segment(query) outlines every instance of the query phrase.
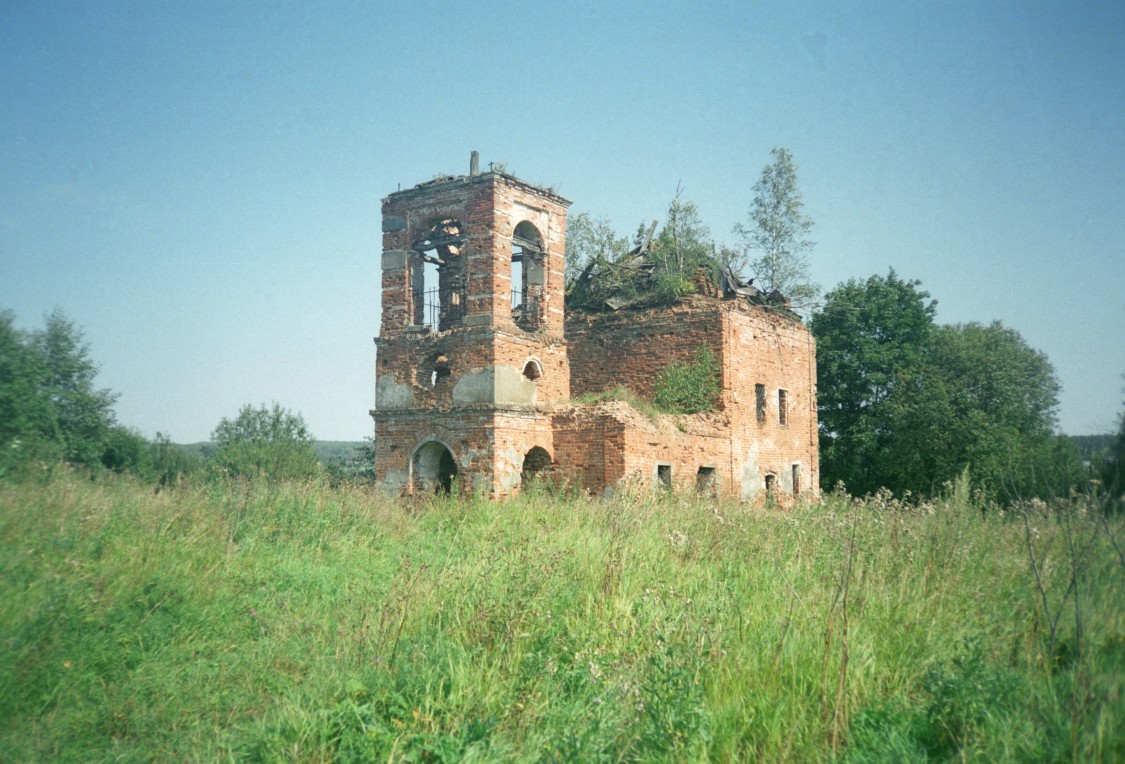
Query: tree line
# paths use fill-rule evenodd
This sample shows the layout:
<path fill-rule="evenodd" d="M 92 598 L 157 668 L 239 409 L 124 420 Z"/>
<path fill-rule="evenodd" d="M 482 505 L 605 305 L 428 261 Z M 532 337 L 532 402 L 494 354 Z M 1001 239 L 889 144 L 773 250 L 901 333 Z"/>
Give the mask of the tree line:
<path fill-rule="evenodd" d="M 159 433 L 150 441 L 136 430 L 118 422 L 113 407 L 119 395 L 94 384 L 98 368 L 80 329 L 58 309 L 47 316 L 42 329 L 27 331 L 16 328 L 14 313 L 0 310 L 0 478 L 25 476 L 50 471 L 61 463 L 98 473 L 127 473 L 162 485 L 190 475 L 235 478 L 258 477 L 298 480 L 325 476 L 331 478 L 361 478 L 371 472 L 371 446 L 368 442 L 349 458 L 322 462 L 314 448 L 315 441 L 302 415 L 276 404 L 244 405 L 234 417 L 222 418 L 211 434 L 211 442 L 202 456 L 172 443 L 169 436 Z"/>

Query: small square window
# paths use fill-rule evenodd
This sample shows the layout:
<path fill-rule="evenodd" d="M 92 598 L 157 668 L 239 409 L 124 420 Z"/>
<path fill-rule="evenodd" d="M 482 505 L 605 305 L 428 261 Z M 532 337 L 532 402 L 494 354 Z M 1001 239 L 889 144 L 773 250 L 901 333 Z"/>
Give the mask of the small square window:
<path fill-rule="evenodd" d="M 778 394 L 778 423 L 783 426 L 788 424 L 787 391 L 783 389 L 779 389 Z"/>

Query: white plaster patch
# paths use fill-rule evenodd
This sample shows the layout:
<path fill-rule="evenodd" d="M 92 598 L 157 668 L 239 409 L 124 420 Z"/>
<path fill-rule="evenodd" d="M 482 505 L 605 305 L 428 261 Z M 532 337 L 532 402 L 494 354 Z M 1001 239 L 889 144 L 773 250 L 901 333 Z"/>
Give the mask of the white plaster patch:
<path fill-rule="evenodd" d="M 753 501 L 761 488 L 760 481 L 758 446 L 755 442 L 747 451 L 746 459 L 741 466 L 742 482 L 741 496 L 743 500 Z"/>
<path fill-rule="evenodd" d="M 414 403 L 413 390 L 407 385 L 396 383 L 390 375 L 383 375 L 378 377 L 376 384 L 376 408 L 391 409 L 412 407 Z"/>

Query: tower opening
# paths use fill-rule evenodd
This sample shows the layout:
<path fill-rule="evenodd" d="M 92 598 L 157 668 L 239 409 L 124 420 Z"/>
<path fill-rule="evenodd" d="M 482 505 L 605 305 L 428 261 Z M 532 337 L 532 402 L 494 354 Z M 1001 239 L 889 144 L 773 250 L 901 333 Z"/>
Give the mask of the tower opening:
<path fill-rule="evenodd" d="M 542 236 L 536 227 L 528 221 L 523 221 L 515 227 L 512 239 L 512 265 L 511 276 L 512 298 L 512 316 L 517 325 L 527 330 L 533 330 L 539 327 L 545 281 L 544 253 Z"/>
<path fill-rule="evenodd" d="M 464 264 L 462 256 L 462 248 L 466 240 L 461 222 L 451 218 L 437 218 L 424 227 L 424 236 L 413 243 L 412 248 L 418 255 L 411 267 L 411 286 L 413 302 L 413 323 L 417 326 L 428 326 L 435 331 L 444 331 L 459 323 L 464 316 L 466 304 Z"/>
<path fill-rule="evenodd" d="M 447 494 L 451 492 L 458 470 L 456 462 L 450 450 L 442 442 L 431 440 L 419 447 L 412 458 L 411 473 L 412 486 L 415 493 L 426 493 L 430 492 Z"/>

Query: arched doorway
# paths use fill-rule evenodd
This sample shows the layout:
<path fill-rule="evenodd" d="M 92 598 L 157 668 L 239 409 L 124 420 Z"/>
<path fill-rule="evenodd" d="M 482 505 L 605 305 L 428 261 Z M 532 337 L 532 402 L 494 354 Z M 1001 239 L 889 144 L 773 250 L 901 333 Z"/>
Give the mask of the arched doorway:
<path fill-rule="evenodd" d="M 536 446 L 529 450 L 524 459 L 521 471 L 521 483 L 526 485 L 537 477 L 545 476 L 551 465 L 551 456 L 544 448 Z"/>
<path fill-rule="evenodd" d="M 439 441 L 431 440 L 418 447 L 411 461 L 411 473 L 413 489 L 415 493 L 434 492 L 447 494 L 451 492 L 454 480 L 458 473 L 456 461 L 448 447 Z"/>

